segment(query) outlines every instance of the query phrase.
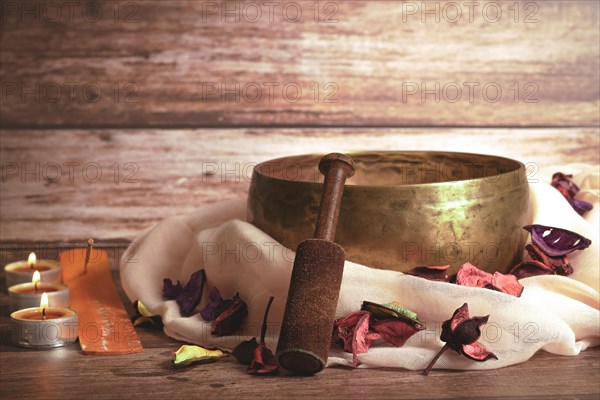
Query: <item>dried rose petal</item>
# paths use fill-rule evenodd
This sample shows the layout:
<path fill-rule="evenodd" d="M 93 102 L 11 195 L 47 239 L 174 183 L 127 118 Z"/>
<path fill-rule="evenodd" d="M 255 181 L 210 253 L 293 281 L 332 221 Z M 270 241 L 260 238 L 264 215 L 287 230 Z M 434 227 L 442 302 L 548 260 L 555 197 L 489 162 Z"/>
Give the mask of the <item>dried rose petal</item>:
<path fill-rule="evenodd" d="M 514 275 L 517 279 L 521 279 L 533 276 L 541 275 L 545 275 L 552 274 L 553 272 L 552 268 L 551 268 L 539 261 L 535 260 L 527 260 L 518 264 L 510 270 L 510 274 Z"/>
<path fill-rule="evenodd" d="M 233 300 L 226 300 L 226 301 L 222 299 L 218 290 L 215 286 L 209 294 L 209 303 L 200 313 L 203 319 L 207 321 L 212 321 L 226 309 L 230 304 Z"/>
<path fill-rule="evenodd" d="M 524 288 L 518 281 L 514 275 L 507 274 L 503 274 L 496 272 L 493 274 L 486 272 L 467 262 L 461 268 L 456 275 L 456 283 L 463 286 L 476 287 L 496 290 L 513 296 L 520 297 Z"/>
<path fill-rule="evenodd" d="M 353 365 L 355 369 L 360 363 L 357 356 L 359 354 L 366 353 L 373 342 L 381 338 L 379 333 L 369 331 L 369 322 L 371 315 L 368 311 L 358 311 L 347 316 L 341 319 L 336 322 L 339 337 L 342 341 L 344 350 L 353 354 Z"/>
<path fill-rule="evenodd" d="M 492 358 L 497 359 L 497 356 L 486 348 L 483 344 L 477 342 L 481 335 L 481 325 L 487 323 L 489 316 L 469 318 L 468 304 L 465 303 L 453 313 L 451 319 L 444 321 L 442 325 L 442 331 L 440 339 L 446 343 L 423 372 L 424 375 L 428 375 L 432 367 L 442 354 L 450 348 L 462 355 L 473 360 L 482 362 Z"/>
<path fill-rule="evenodd" d="M 238 330 L 242 323 L 248 312 L 246 303 L 239 297 L 239 292 L 233 298 L 228 308 L 221 313 L 213 322 L 211 333 L 220 336 L 231 334 Z"/>
<path fill-rule="evenodd" d="M 517 280 L 516 276 L 509 274 L 504 274 L 497 272 L 495 272 L 492 277 L 491 282 L 492 287 L 499 291 L 516 297 L 520 297 L 524 289 L 524 288 Z"/>
<path fill-rule="evenodd" d="M 266 346 L 264 342 L 262 342 L 254 349 L 254 356 L 249 368 L 248 371 L 249 374 L 258 375 L 269 375 L 276 374 L 279 372 L 276 358 L 271 351 Z"/>
<path fill-rule="evenodd" d="M 406 274 L 419 277 L 433 281 L 437 281 L 448 282 L 448 277 L 445 272 L 449 269 L 450 265 L 444 265 L 442 266 L 422 266 L 416 267 L 405 273 Z"/>
<path fill-rule="evenodd" d="M 253 359 L 254 355 L 254 351 L 259 344 L 254 336 L 252 339 L 240 342 L 234 349 L 232 352 L 233 356 L 242 364 L 246 365 L 250 365 Z"/>
<path fill-rule="evenodd" d="M 462 265 L 456 276 L 456 284 L 464 286 L 486 288 L 490 288 L 491 282 L 492 274 L 491 274 L 480 269 L 468 262 Z"/>
<path fill-rule="evenodd" d="M 174 285 L 170 279 L 166 278 L 163 281 L 163 297 L 164 297 L 170 300 L 175 300 L 183 291 L 183 287 L 182 285 L 178 280 L 176 285 Z"/>
<path fill-rule="evenodd" d="M 376 322 L 372 325 L 372 329 L 378 333 L 384 340 L 397 347 L 403 346 L 408 339 L 417 332 L 425 329 L 424 326 L 412 324 L 401 320 L 393 319 L 387 319 Z"/>
<path fill-rule="evenodd" d="M 490 351 L 482 344 L 477 342 L 463 346 L 463 355 L 473 360 L 482 362 L 492 358 L 494 359 L 498 359 L 496 355 Z"/>
<path fill-rule="evenodd" d="M 178 294 L 176 301 L 180 308 L 181 314 L 184 316 L 189 316 L 195 308 L 200 302 L 206 278 L 205 271 L 201 269 L 192 274 L 189 281 L 184 288 L 182 293 Z"/>
<path fill-rule="evenodd" d="M 396 301 L 382 305 L 364 300 L 362 309 L 336 321 L 338 336 L 342 342 L 344 350 L 353 354 L 353 365 L 356 369 L 360 364 L 358 354 L 366 353 L 374 341 L 383 339 L 395 346 L 401 346 L 413 335 L 424 328 L 415 313 L 402 307 Z"/>
<path fill-rule="evenodd" d="M 586 248 L 592 244 L 590 240 L 574 232 L 564 229 L 539 225 L 528 225 L 523 228 L 531 233 L 532 242 L 538 246 L 546 255 L 553 257 L 557 257 L 565 255 L 577 250 L 581 250 Z"/>
<path fill-rule="evenodd" d="M 531 260 L 526 260 L 520 263 L 511 269 L 510 274 L 515 275 L 517 279 L 521 279 L 532 276 L 554 274 L 565 276 L 570 275 L 573 271 L 566 255 L 557 257 L 551 257 L 545 254 L 537 245 L 532 243 L 527 245 L 525 248 L 531 257 Z"/>

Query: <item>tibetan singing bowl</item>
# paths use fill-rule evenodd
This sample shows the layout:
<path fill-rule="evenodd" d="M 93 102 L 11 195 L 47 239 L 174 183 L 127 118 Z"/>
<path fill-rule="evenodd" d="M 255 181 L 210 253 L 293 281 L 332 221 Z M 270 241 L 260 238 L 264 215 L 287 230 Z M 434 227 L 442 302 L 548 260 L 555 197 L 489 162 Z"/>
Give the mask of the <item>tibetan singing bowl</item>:
<path fill-rule="evenodd" d="M 443 152 L 403 152 L 379 151 L 350 153 L 356 164 L 356 175 L 347 181 L 342 201 L 336 237 L 336 242 L 343 246 L 348 260 L 372 267 L 405 272 L 417 266 L 451 265 L 450 273 L 455 272 L 464 262 L 470 262 L 483 270 L 505 272 L 520 261 L 527 233 L 521 228 L 531 223 L 528 184 L 524 165 L 518 161 L 489 155 Z M 248 200 L 247 218 L 250 222 L 289 248 L 295 249 L 298 243 L 314 234 L 323 178 L 317 169 L 321 154 L 309 154 L 276 159 L 259 164 L 254 169 Z"/>

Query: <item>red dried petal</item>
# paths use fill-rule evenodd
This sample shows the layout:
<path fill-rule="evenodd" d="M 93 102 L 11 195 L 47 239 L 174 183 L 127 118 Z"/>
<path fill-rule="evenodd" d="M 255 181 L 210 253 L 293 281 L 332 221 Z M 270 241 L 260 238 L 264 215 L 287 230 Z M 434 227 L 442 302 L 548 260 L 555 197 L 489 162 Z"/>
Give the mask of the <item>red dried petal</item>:
<path fill-rule="evenodd" d="M 498 359 L 496 355 L 490 351 L 482 344 L 478 342 L 474 342 L 474 343 L 462 346 L 462 350 L 461 353 L 468 358 L 477 361 L 482 362 L 492 358 L 494 359 Z"/>
<path fill-rule="evenodd" d="M 445 272 L 450 268 L 450 265 L 444 265 L 442 266 L 422 266 L 416 267 L 405 273 L 406 274 L 419 277 L 430 280 L 437 281 L 448 282 L 448 277 Z"/>
<path fill-rule="evenodd" d="M 468 314 L 468 306 L 466 302 L 465 304 L 455 311 L 451 319 L 444 321 L 442 325 L 442 331 L 440 339 L 445 342 L 456 351 L 461 352 L 461 345 L 473 343 L 478 340 L 481 334 L 480 330 L 480 326 L 484 324 L 488 321 L 489 316 L 481 317 L 476 317 L 470 318 Z"/>
<path fill-rule="evenodd" d="M 560 172 L 553 173 L 551 185 L 556 188 L 563 193 L 567 194 L 564 196 L 573 197 L 581 190 L 579 188 L 572 180 L 573 175 L 569 174 L 565 174 Z"/>
<path fill-rule="evenodd" d="M 494 272 L 491 283 L 495 289 L 504 293 L 518 297 L 520 297 L 524 288 L 517 280 L 516 276 L 509 274 L 503 274 L 498 272 Z"/>
<path fill-rule="evenodd" d="M 359 311 L 350 314 L 343 318 L 339 319 L 336 323 L 339 338 L 342 340 L 344 350 L 349 352 L 353 352 L 352 347 L 352 340 L 353 342 L 355 328 L 361 319 L 366 316 L 369 317 L 370 313 L 366 311 Z"/>
<path fill-rule="evenodd" d="M 248 374 L 261 375 L 269 375 L 278 373 L 278 368 L 277 361 L 275 357 L 271 351 L 266 347 L 265 343 L 261 343 L 254 349 L 254 358 L 251 363 L 248 369 Z"/>
<path fill-rule="evenodd" d="M 240 342 L 234 349 L 232 352 L 233 356 L 242 364 L 249 366 L 254 358 L 254 351 L 259 345 L 254 336 L 252 339 Z"/>
<path fill-rule="evenodd" d="M 379 333 L 380 337 L 396 347 L 403 346 L 408 339 L 417 332 L 425 328 L 421 325 L 410 324 L 404 321 L 395 319 L 388 319 L 379 321 L 372 325 L 373 330 Z"/>
<path fill-rule="evenodd" d="M 338 320 L 336 323 L 339 337 L 342 341 L 344 350 L 353 353 L 353 364 L 355 369 L 360 363 L 357 356 L 359 354 L 366 353 L 373 342 L 380 339 L 381 335 L 376 332 L 370 331 L 369 324 L 371 317 L 371 313 L 367 311 L 358 311 Z"/>
<path fill-rule="evenodd" d="M 367 337 L 369 332 L 369 323 L 370 313 L 363 316 L 358 322 L 353 331 L 351 343 L 351 350 L 353 354 L 353 364 L 355 369 L 359 364 L 357 355 L 362 353 L 366 353 L 373 341 L 370 337 Z"/>
<path fill-rule="evenodd" d="M 566 276 L 570 275 L 573 271 L 573 269 L 569 263 L 567 255 L 556 257 L 551 257 L 547 255 L 536 245 L 534 243 L 526 245 L 526 249 L 532 259 L 544 264 L 545 267 L 536 273 L 534 271 L 534 275 L 545 274 L 556 274 Z"/>
<path fill-rule="evenodd" d="M 450 327 L 451 331 L 454 331 L 458 325 L 470 318 L 469 317 L 469 312 L 468 305 L 469 304 L 465 303 L 460 308 L 456 309 L 452 316 L 450 320 Z"/>
<path fill-rule="evenodd" d="M 456 276 L 456 283 L 460 285 L 472 287 L 477 287 L 496 290 L 507 294 L 519 297 L 521 295 L 523 288 L 522 286 L 513 275 L 496 272 L 493 274 L 486 272 L 467 262 L 461 267 Z"/>
<path fill-rule="evenodd" d="M 442 332 L 439 339 L 447 343 L 434 358 L 423 372 L 424 376 L 428 374 L 441 355 L 449 348 L 451 348 L 460 354 L 477 361 L 485 361 L 491 358 L 498 358 L 484 346 L 477 341 L 481 335 L 481 325 L 487 323 L 489 316 L 469 318 L 468 311 L 468 304 L 464 303 L 460 308 L 456 309 L 451 319 L 444 321 L 442 325 Z"/>
<path fill-rule="evenodd" d="M 220 336 L 231 334 L 238 330 L 242 323 L 248 312 L 246 303 L 236 294 L 233 298 L 228 308 L 215 319 L 212 326 L 211 333 Z"/>
<path fill-rule="evenodd" d="M 491 274 L 480 269 L 468 262 L 462 265 L 456 276 L 456 283 L 463 286 L 476 287 L 485 288 L 491 286 L 492 274 Z"/>
<path fill-rule="evenodd" d="M 517 279 L 521 279 L 533 276 L 541 275 L 545 275 L 552 274 L 553 270 L 549 267 L 541 262 L 536 260 L 528 260 L 520 263 L 511 269 L 510 274 L 514 275 Z"/>

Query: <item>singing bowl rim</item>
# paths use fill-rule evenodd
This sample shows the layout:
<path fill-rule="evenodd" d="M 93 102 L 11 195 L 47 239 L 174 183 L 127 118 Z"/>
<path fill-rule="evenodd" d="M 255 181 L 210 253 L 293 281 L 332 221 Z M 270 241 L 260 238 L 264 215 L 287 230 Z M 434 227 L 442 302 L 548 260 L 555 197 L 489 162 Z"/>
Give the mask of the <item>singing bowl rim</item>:
<path fill-rule="evenodd" d="M 526 171 L 526 167 L 521 161 L 502 156 L 478 153 L 426 150 L 370 150 L 364 151 L 358 150 L 342 152 L 353 158 L 355 162 L 360 163 L 360 157 L 375 156 L 397 155 L 401 154 L 409 156 L 419 155 L 454 156 L 459 157 L 484 159 L 489 162 L 494 161 L 504 163 L 509 166 L 506 172 L 478 177 L 425 183 L 381 184 L 354 184 L 350 178 L 346 183 L 346 190 L 354 190 L 358 188 L 368 190 L 385 188 L 408 189 L 439 189 L 440 187 L 451 186 L 458 184 L 477 184 L 483 182 L 488 182 L 491 177 L 502 181 L 514 174 L 522 174 Z M 322 181 L 298 179 L 285 179 L 263 171 L 270 163 L 285 162 L 290 166 L 294 160 L 311 157 L 315 162 L 305 166 L 313 168 L 318 172 L 318 160 L 329 153 L 304 153 L 280 157 L 264 161 L 254 166 L 253 173 L 264 179 L 268 179 L 283 183 L 303 184 L 321 187 Z M 317 173 L 315 176 L 322 178 L 321 174 Z M 357 171 L 361 169 L 357 166 Z"/>

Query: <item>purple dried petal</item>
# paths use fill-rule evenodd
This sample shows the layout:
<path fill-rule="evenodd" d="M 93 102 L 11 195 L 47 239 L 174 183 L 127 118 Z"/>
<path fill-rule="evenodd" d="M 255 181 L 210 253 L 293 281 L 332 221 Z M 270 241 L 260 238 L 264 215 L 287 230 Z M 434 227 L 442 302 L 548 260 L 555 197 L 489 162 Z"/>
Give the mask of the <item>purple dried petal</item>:
<path fill-rule="evenodd" d="M 593 208 L 593 205 L 590 203 L 585 201 L 573 199 L 567 199 L 575 211 L 580 215 L 582 215 Z"/>
<path fill-rule="evenodd" d="M 557 172 L 553 176 L 551 185 L 557 189 L 569 203 L 576 212 L 580 215 L 582 215 L 593 208 L 593 205 L 585 201 L 577 200 L 575 199 L 575 195 L 580 191 L 579 187 L 571 180 L 572 176 Z"/>
<path fill-rule="evenodd" d="M 581 250 L 590 246 L 592 241 L 574 232 L 564 229 L 539 225 L 528 225 L 523 228 L 531 233 L 532 242 L 538 246 L 546 255 L 553 257 L 563 256 L 577 250 Z"/>
<path fill-rule="evenodd" d="M 211 291 L 209 295 L 209 304 L 201 311 L 201 315 L 204 320 L 208 321 L 212 321 L 226 309 L 230 304 L 232 300 L 225 301 L 222 299 L 218 290 L 215 286 Z"/>
<path fill-rule="evenodd" d="M 165 278 L 163 281 L 163 297 L 164 297 L 170 300 L 175 300 L 183 291 L 183 287 L 179 281 L 178 280 L 176 286 L 172 283 L 171 279 Z"/>
<path fill-rule="evenodd" d="M 202 294 L 206 278 L 204 270 L 202 269 L 192 274 L 189 281 L 184 288 L 182 293 L 177 298 L 177 303 L 180 307 L 180 311 L 183 316 L 189 316 L 197 305 L 199 304 Z"/>
<path fill-rule="evenodd" d="M 445 274 L 451 265 L 444 265 L 442 266 L 422 266 L 416 267 L 405 273 L 406 274 L 419 277 L 430 280 L 435 281 L 447 282 L 449 277 Z"/>

